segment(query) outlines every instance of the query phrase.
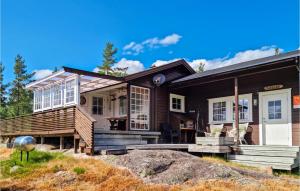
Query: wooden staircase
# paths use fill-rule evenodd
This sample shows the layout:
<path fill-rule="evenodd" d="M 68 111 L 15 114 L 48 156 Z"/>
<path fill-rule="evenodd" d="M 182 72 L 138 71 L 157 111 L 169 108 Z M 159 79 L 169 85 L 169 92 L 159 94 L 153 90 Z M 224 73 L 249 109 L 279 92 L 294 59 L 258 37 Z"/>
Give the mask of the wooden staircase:
<path fill-rule="evenodd" d="M 148 142 L 143 140 L 141 135 L 121 134 L 106 134 L 102 132 L 103 133 L 97 133 L 97 130 L 94 135 L 94 151 L 109 150 L 121 150 L 126 149 L 126 146 L 129 145 L 139 145 L 148 144 L 146 143 Z"/>
<path fill-rule="evenodd" d="M 229 161 L 240 163 L 245 165 L 263 167 L 272 167 L 273 169 L 286 170 L 290 171 L 294 168 L 299 167 L 300 146 L 276 146 L 266 145 L 262 146 L 258 145 L 239 145 L 240 153 L 233 155 L 229 155 Z"/>

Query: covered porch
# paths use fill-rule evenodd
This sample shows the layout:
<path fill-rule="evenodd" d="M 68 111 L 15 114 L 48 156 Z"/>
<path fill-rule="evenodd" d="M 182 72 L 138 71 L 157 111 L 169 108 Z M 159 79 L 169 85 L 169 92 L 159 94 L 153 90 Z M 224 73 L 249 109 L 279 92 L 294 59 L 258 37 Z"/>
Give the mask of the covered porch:
<path fill-rule="evenodd" d="M 17 136 L 26 135 L 37 137 L 42 141 L 47 137 L 59 137 L 61 146 L 63 149 L 64 141 L 64 137 L 70 136 L 74 136 L 74 146 L 76 153 L 80 147 L 81 152 L 92 153 L 103 147 L 112 147 L 129 144 L 147 144 L 147 142 L 157 142 L 160 132 L 150 132 L 150 89 L 129 85 L 124 78 L 111 76 L 65 67 L 63 69 L 43 79 L 28 84 L 26 88 L 32 90 L 34 94 L 33 105 L 33 114 L 8 119 L 0 120 L 1 127 L 0 130 L 2 137 L 8 137 L 10 140 Z"/>

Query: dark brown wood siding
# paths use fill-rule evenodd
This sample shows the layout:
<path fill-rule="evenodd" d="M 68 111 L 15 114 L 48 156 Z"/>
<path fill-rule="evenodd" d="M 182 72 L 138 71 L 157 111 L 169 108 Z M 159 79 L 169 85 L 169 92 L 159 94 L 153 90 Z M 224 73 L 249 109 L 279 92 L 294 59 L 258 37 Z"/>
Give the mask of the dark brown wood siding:
<path fill-rule="evenodd" d="M 168 101 L 169 99 L 168 86 L 171 81 L 178 79 L 191 74 L 191 72 L 186 69 L 183 65 L 179 65 L 179 66 L 153 74 L 138 78 L 130 81 L 131 86 L 132 85 L 139 86 L 149 88 L 151 92 L 150 97 L 150 131 L 159 131 L 160 124 L 168 121 L 169 102 Z M 166 82 L 162 86 L 158 87 L 155 86 L 152 79 L 157 73 L 164 74 L 166 77 Z"/>
<path fill-rule="evenodd" d="M 228 96 L 234 96 L 234 79 L 228 79 L 226 80 L 220 81 L 199 85 L 195 85 L 196 83 L 194 81 L 193 85 L 185 88 L 180 88 L 172 89 L 171 92 L 180 94 L 186 96 L 186 112 L 185 116 L 188 116 L 193 119 L 196 119 L 195 113 L 189 112 L 196 109 L 200 109 L 200 125 L 202 129 L 205 129 L 208 124 L 208 100 L 206 99 L 212 98 Z M 292 97 L 299 94 L 299 74 L 295 66 L 291 68 L 281 69 L 263 73 L 255 74 L 245 77 L 239 77 L 239 94 L 243 94 L 252 93 L 253 99 L 258 99 L 258 92 L 263 92 L 265 86 L 277 84 L 283 84 L 284 88 L 291 88 Z M 246 135 L 246 139 L 252 144 L 259 144 L 259 102 L 257 106 L 252 105 L 253 115 L 253 121 L 250 125 L 252 129 L 252 132 Z M 292 112 L 292 117 L 293 145 L 300 145 L 300 127 L 299 116 L 300 114 L 299 109 L 295 109 L 291 108 Z M 175 118 L 179 115 L 170 112 L 170 122 L 174 125 L 172 126 L 178 127 L 178 119 L 176 122 Z M 228 128 L 232 128 L 232 124 L 224 124 Z M 291 104 L 293 108 L 293 104 L 291 103 Z"/>

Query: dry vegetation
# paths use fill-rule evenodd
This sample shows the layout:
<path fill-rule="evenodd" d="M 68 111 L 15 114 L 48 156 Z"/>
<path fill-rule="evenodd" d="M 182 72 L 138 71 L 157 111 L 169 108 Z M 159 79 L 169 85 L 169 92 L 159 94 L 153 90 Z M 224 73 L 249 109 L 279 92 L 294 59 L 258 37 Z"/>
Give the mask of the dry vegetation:
<path fill-rule="evenodd" d="M 248 184 L 246 185 L 242 185 L 232 180 L 204 180 L 197 183 L 186 182 L 185 184 L 179 185 L 147 184 L 145 183 L 138 177 L 125 168 L 117 168 L 100 160 L 92 159 L 76 159 L 72 157 L 59 157 L 39 166 L 34 170 L 26 173 L 26 176 L 11 176 L 4 179 L 0 179 L 0 190 L 45 190 L 49 191 L 56 190 L 90 190 L 113 191 L 129 191 L 133 190 L 146 191 L 175 191 L 179 190 L 196 191 L 204 191 L 208 190 L 217 191 L 225 191 L 238 190 L 253 191 L 260 190 L 265 191 L 270 190 L 275 191 L 279 190 L 288 191 L 299 190 L 298 184 L 293 184 L 285 180 L 260 180 L 260 186 Z"/>

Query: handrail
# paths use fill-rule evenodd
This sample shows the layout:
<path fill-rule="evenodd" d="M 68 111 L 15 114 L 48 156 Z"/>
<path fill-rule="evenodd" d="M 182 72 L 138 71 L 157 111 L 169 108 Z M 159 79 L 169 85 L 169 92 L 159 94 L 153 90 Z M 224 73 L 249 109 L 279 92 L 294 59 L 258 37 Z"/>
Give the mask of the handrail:
<path fill-rule="evenodd" d="M 76 107 L 75 122 L 75 129 L 80 136 L 90 149 L 93 150 L 94 146 L 94 123 L 97 121 L 93 118 L 87 113 L 82 109 L 80 107 Z"/>

